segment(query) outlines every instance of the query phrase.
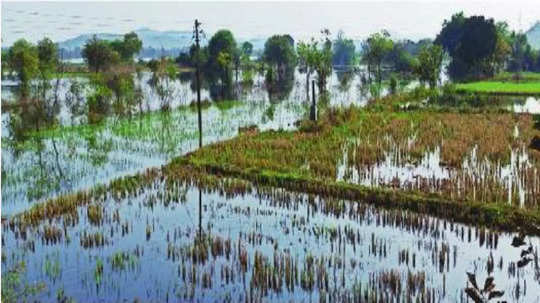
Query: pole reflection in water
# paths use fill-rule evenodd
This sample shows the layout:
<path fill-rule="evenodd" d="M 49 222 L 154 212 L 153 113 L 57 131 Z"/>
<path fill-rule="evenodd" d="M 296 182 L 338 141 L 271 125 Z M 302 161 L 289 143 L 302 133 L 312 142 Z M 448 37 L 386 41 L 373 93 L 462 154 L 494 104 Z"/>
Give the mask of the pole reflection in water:
<path fill-rule="evenodd" d="M 202 236 L 202 192 L 200 188 L 199 191 L 199 236 Z"/>

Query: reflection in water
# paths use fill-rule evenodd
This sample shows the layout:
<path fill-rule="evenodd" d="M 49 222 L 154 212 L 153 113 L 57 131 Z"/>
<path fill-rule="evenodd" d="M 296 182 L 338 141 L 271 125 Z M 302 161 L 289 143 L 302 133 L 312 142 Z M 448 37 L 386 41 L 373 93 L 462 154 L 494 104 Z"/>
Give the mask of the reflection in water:
<path fill-rule="evenodd" d="M 6 176 L 2 181 L 2 216 L 8 216 L 30 207 L 32 202 L 70 191 L 92 186 L 128 174 L 133 174 L 145 168 L 165 164 L 170 158 L 195 150 L 198 144 L 197 112 L 190 107 L 182 107 L 165 112 L 159 111 L 129 119 L 111 120 L 103 124 L 92 126 L 82 126 L 56 131 L 53 136 L 42 138 L 42 151 L 43 175 L 36 164 L 38 157 L 33 141 L 18 143 L 2 139 L 2 168 Z M 296 120 L 305 115 L 306 109 L 302 104 L 286 101 L 275 105 L 265 100 L 255 102 L 223 102 L 204 109 L 202 115 L 204 143 L 208 144 L 235 136 L 240 127 L 256 125 L 262 130 L 275 129 L 292 129 Z M 50 181 L 51 176 L 57 176 L 57 167 L 61 167 L 62 174 L 60 183 Z M 47 177 L 47 181 L 42 180 L 42 175 Z M 5 115 L 5 121 L 9 121 L 9 116 Z"/>
<path fill-rule="evenodd" d="M 21 230 L 3 222 L 3 249 L 8 252 L 3 260 L 3 269 L 24 261 L 28 269 L 22 278 L 26 281 L 43 281 L 47 286 L 47 292 L 40 293 L 37 298 L 43 301 L 53 300 L 59 290 L 79 301 L 132 301 L 137 298 L 152 301 L 238 301 L 267 299 L 288 302 L 302 299 L 355 302 L 359 296 L 377 296 L 384 302 L 415 301 L 444 302 L 466 301 L 467 272 L 472 272 L 482 283 L 488 276 L 493 276 L 498 290 L 506 291 L 503 300 L 533 302 L 540 299 L 539 269 L 533 262 L 516 265 L 522 248 L 510 245 L 518 235 L 502 233 L 406 211 L 380 209 L 361 203 L 288 192 L 282 189 L 248 188 L 235 194 L 231 188 L 201 189 L 182 183 L 157 181 L 148 187 L 139 189 L 136 194 L 123 198 L 104 197 L 91 202 L 91 207 L 81 207 L 76 213 Z M 538 250 L 540 240 L 536 237 L 528 237 L 533 252 Z M 198 228 L 190 217 L 198 210 L 205 210 L 205 216 L 199 215 Z"/>

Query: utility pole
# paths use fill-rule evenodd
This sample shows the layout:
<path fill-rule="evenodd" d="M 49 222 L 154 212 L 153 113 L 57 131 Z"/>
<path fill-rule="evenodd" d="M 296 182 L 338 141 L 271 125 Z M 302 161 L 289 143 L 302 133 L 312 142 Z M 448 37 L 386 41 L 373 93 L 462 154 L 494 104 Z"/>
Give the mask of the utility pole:
<path fill-rule="evenodd" d="M 310 119 L 313 121 L 317 120 L 316 119 L 316 107 L 315 90 L 315 82 L 316 81 L 312 80 L 312 102 L 310 114 Z"/>
<path fill-rule="evenodd" d="M 202 24 L 195 18 L 195 27 L 194 31 L 196 46 L 196 75 L 197 97 L 198 120 L 199 136 L 199 148 L 202 148 L 202 120 L 201 107 L 200 86 L 200 61 L 199 63 L 200 55 L 200 46 L 199 31 L 200 33 L 199 26 Z M 199 239 L 202 239 L 202 192 L 199 187 Z"/>
<path fill-rule="evenodd" d="M 199 27 L 201 24 L 196 18 L 195 23 L 195 31 L 194 36 L 195 34 L 196 50 L 196 75 L 197 97 L 198 118 L 199 138 L 199 148 L 202 148 L 202 121 L 201 106 L 200 83 L 200 65 L 199 61 L 200 57 L 200 48 L 199 31 Z"/>

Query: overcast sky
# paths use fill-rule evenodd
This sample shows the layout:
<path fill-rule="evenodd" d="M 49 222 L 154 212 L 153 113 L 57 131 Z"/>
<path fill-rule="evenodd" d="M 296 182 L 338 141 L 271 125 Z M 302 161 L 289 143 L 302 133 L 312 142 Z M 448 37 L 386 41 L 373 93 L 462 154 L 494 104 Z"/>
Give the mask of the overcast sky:
<path fill-rule="evenodd" d="M 1 37 L 3 45 L 10 45 L 19 38 L 25 38 L 33 42 L 47 36 L 58 42 L 85 33 L 105 32 L 110 33 L 123 33 L 143 27 L 161 30 L 192 30 L 193 19 L 197 18 L 203 22 L 203 29 L 210 34 L 221 28 L 228 28 L 238 37 L 244 38 L 265 37 L 278 33 L 289 33 L 298 39 L 304 39 L 317 34 L 321 28 L 329 28 L 333 34 L 342 28 L 348 37 L 363 38 L 373 32 L 386 28 L 394 37 L 416 39 L 435 36 L 439 30 L 444 19 L 459 11 L 464 11 L 466 15 L 481 14 L 500 20 L 507 21 L 512 29 L 525 30 L 540 19 L 540 0 L 510 0 L 458 1 L 454 0 L 438 1 L 417 0 L 411 1 L 314 2 L 184 2 L 84 2 L 80 1 L 64 2 L 16 2 L 2 1 Z"/>

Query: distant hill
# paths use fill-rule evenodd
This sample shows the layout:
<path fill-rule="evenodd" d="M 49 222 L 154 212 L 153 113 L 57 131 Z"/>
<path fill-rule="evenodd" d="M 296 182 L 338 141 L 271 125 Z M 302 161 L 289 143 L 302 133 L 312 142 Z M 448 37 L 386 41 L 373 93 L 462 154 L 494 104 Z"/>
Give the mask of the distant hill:
<path fill-rule="evenodd" d="M 147 28 L 142 28 L 134 31 L 142 41 L 145 48 L 165 49 L 182 48 L 188 47 L 192 42 L 192 31 L 158 31 Z M 74 50 L 78 48 L 82 48 L 86 42 L 88 40 L 92 38 L 94 34 L 83 34 L 74 38 L 59 42 L 59 47 L 69 50 Z M 101 33 L 97 33 L 96 36 L 100 39 L 109 40 L 122 39 L 123 35 L 119 34 Z"/>
<path fill-rule="evenodd" d="M 537 21 L 535 25 L 530 28 L 526 33 L 527 39 L 529 43 L 532 47 L 536 49 L 540 49 L 540 21 Z"/>
<path fill-rule="evenodd" d="M 179 52 L 187 50 L 193 44 L 191 31 L 158 31 L 147 28 L 142 28 L 134 31 L 143 42 L 143 48 L 139 56 L 149 58 L 155 58 L 163 55 L 168 56 L 177 56 Z M 94 33 L 82 34 L 78 36 L 58 43 L 60 49 L 63 49 L 65 58 L 81 58 L 80 52 L 87 40 L 91 39 L 94 35 Z M 249 40 L 239 39 L 238 44 L 244 41 L 248 41 L 253 44 L 255 52 L 259 52 L 263 49 L 266 38 L 254 38 Z M 122 39 L 124 34 L 99 33 L 95 34 L 99 39 L 108 40 Z"/>

